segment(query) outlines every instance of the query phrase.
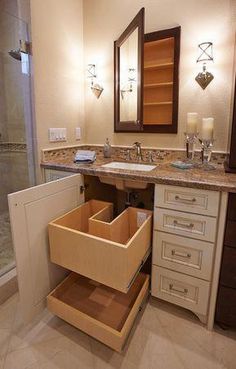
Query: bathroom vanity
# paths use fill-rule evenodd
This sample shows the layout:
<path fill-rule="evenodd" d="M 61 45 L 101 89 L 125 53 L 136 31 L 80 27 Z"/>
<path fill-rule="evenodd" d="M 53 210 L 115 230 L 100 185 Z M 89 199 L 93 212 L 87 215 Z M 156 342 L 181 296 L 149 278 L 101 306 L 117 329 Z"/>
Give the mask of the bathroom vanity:
<path fill-rule="evenodd" d="M 218 164 L 217 170 L 207 173 L 195 168 L 184 172 L 170 166 L 170 162 L 182 153 L 153 151 L 154 168 L 147 171 L 115 168 L 111 165 L 105 166 L 110 162 L 124 162 L 122 148 L 116 148 L 114 158 L 104 159 L 101 154 L 101 148 L 96 147 L 97 159 L 94 164 L 73 164 L 74 148 L 45 151 L 43 155 L 42 168 L 46 183 L 14 194 L 9 195 L 12 230 L 15 247 L 21 306 L 25 320 L 29 321 L 45 307 L 47 297 L 49 309 L 57 315 L 118 351 L 122 348 L 136 316 L 148 293 L 149 277 L 142 269 L 148 256 L 152 251 L 151 282 L 151 295 L 190 310 L 196 314 L 209 329 L 213 328 L 226 217 L 228 192 L 236 192 L 236 180 L 234 175 L 224 173 L 222 164 Z M 151 226 L 151 211 L 143 209 L 132 210 L 128 218 L 125 210 L 114 216 L 111 209 L 112 205 L 109 201 L 110 191 L 102 188 L 109 185 L 98 182 L 106 201 L 97 198 L 97 194 L 86 186 L 84 178 L 97 178 L 110 179 L 115 183 L 125 182 L 129 189 L 138 184 L 145 186 L 149 183 L 154 189 L 153 226 Z M 129 307 L 124 313 L 122 322 L 114 321 L 116 314 L 107 308 L 114 299 Z M 92 310 L 91 299 L 102 304 L 109 317 L 108 321 Z M 88 304 L 81 305 L 78 292 L 82 290 L 88 298 Z M 89 191 L 95 205 L 91 207 L 85 195 Z M 48 223 L 50 240 L 50 256 L 48 240 Z M 148 156 L 144 149 L 144 160 Z M 124 231 L 129 224 L 129 232 Z M 124 240 L 120 238 L 127 233 Z"/>

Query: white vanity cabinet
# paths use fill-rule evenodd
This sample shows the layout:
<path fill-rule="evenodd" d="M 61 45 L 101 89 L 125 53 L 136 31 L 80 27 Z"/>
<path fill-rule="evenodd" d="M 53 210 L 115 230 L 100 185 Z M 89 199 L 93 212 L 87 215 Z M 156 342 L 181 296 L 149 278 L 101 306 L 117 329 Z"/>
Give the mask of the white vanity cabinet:
<path fill-rule="evenodd" d="M 191 310 L 205 323 L 213 320 L 216 292 L 216 286 L 218 282 L 222 244 L 226 211 L 227 195 L 216 191 L 211 191 L 174 186 L 156 185 L 155 190 L 154 217 L 152 273 L 152 295 L 159 298 Z"/>
<path fill-rule="evenodd" d="M 130 208 L 114 218 L 111 209 L 113 204 L 96 200 L 85 202 L 84 195 L 84 180 L 82 175 L 76 174 L 65 178 L 56 180 L 9 195 L 9 204 L 13 241 L 15 249 L 21 312 L 25 321 L 30 322 L 46 305 L 46 298 L 49 310 L 71 324 L 106 344 L 116 350 L 121 351 L 141 306 L 149 292 L 149 276 L 139 271 L 151 251 L 152 217 L 152 212 L 147 210 Z"/>

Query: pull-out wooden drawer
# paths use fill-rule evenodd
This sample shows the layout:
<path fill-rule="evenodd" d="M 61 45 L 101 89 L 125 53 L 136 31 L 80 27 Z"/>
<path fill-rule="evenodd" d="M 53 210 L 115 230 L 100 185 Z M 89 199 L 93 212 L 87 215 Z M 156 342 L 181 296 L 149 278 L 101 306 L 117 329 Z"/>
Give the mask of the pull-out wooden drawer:
<path fill-rule="evenodd" d="M 68 269 L 122 292 L 128 291 L 137 273 L 151 250 L 151 240 L 152 212 L 147 210 L 134 208 L 128 208 L 115 219 L 111 215 L 111 211 L 110 204 L 99 208 L 96 214 L 95 206 L 98 202 L 93 200 L 80 206 L 74 210 L 59 218 L 49 224 L 50 257 L 51 261 Z"/>
<path fill-rule="evenodd" d="M 165 233 L 163 232 L 154 231 L 153 248 L 153 264 L 167 268 L 172 270 L 190 275 L 201 279 L 210 280 L 211 276 L 212 267 L 214 250 L 214 246 L 210 243 Z"/>
<path fill-rule="evenodd" d="M 152 272 L 152 295 L 167 301 L 183 307 L 195 312 L 199 314 L 206 315 L 207 313 L 209 295 L 210 283 L 190 276 L 188 276 L 159 267 L 153 265 Z"/>
<path fill-rule="evenodd" d="M 50 311 L 74 326 L 109 346 L 117 351 L 121 351 L 140 307 L 148 293 L 149 281 L 149 277 L 141 272 L 135 280 L 134 283 L 127 294 L 122 293 L 81 276 L 75 273 L 71 273 L 47 298 L 47 304 Z"/>
<path fill-rule="evenodd" d="M 203 190 L 188 188 L 174 186 L 156 185 L 155 188 L 155 206 L 172 209 L 189 212 L 211 216 L 217 216 L 218 213 L 220 192 L 218 192 Z"/>
<path fill-rule="evenodd" d="M 216 233 L 216 218 L 208 217 L 200 215 L 187 213 L 166 209 L 156 208 L 154 214 L 154 229 L 175 234 L 194 238 L 206 241 L 213 242 L 215 241 Z"/>

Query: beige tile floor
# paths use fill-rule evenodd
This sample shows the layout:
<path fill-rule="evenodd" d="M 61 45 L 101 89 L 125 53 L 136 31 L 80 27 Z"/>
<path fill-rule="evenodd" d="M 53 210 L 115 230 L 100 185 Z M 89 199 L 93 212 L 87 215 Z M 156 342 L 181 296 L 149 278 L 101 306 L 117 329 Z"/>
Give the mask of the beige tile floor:
<path fill-rule="evenodd" d="M 18 305 L 18 295 L 16 295 L 0 306 L 0 369 L 224 369 L 236 369 L 236 332 L 225 332 L 219 329 L 213 332 L 207 331 L 191 313 L 163 302 L 151 298 L 138 318 L 122 354 L 117 353 L 74 328 L 46 311 L 35 321 L 31 325 L 24 327 L 21 321 Z"/>

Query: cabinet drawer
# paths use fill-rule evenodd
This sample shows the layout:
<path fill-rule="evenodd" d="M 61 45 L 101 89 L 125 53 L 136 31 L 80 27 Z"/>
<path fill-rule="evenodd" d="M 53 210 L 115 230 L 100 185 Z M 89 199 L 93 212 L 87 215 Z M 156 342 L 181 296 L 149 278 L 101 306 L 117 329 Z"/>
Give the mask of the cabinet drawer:
<path fill-rule="evenodd" d="M 114 219 L 111 216 L 108 203 L 99 202 L 95 200 L 91 200 L 52 222 L 49 225 L 50 256 L 51 261 L 68 269 L 122 292 L 127 292 L 143 262 L 151 250 L 151 238 L 152 212 L 147 210 L 134 208 L 129 208 Z M 102 203 L 100 207 L 94 205 L 99 203 Z"/>
<path fill-rule="evenodd" d="M 217 216 L 218 212 L 219 202 L 219 192 L 215 192 L 211 191 L 188 188 L 173 186 L 155 185 L 155 206 L 172 209 L 189 212 L 206 215 L 213 216 Z"/>
<path fill-rule="evenodd" d="M 149 281 L 149 277 L 141 272 L 138 276 L 127 294 L 122 293 L 81 276 L 75 273 L 71 273 L 47 298 L 47 306 L 50 311 L 67 322 L 109 346 L 117 351 L 121 351 L 140 307 L 148 293 Z"/>
<path fill-rule="evenodd" d="M 210 283 L 190 276 L 188 276 L 159 267 L 153 265 L 152 272 L 152 295 L 167 301 L 183 307 L 193 311 L 200 314 L 206 315 L 207 313 L 209 294 L 210 287 Z"/>
<path fill-rule="evenodd" d="M 213 242 L 215 241 L 216 225 L 216 218 L 208 217 L 200 215 L 194 214 L 185 213 L 167 209 L 156 208 L 154 214 L 154 229 L 162 231 L 190 237 L 206 241 Z"/>
<path fill-rule="evenodd" d="M 161 232 L 154 231 L 153 248 L 153 264 L 167 268 L 172 270 L 190 275 L 199 278 L 210 280 L 213 260 L 213 254 L 214 248 L 211 243 L 195 240 Z"/>

